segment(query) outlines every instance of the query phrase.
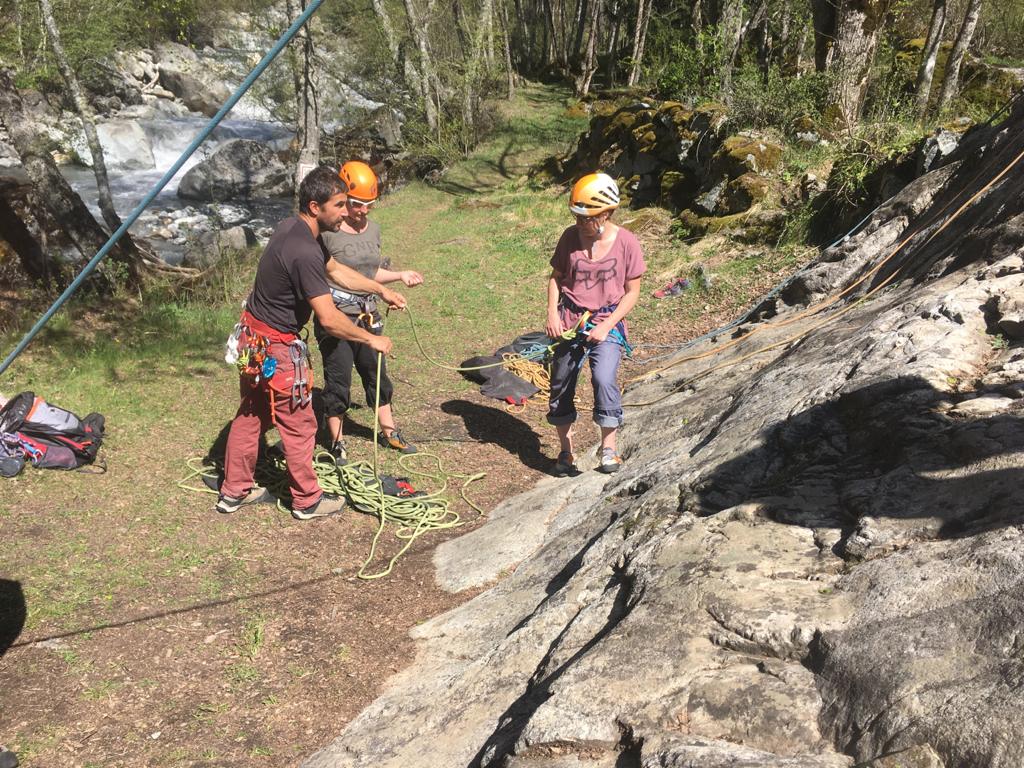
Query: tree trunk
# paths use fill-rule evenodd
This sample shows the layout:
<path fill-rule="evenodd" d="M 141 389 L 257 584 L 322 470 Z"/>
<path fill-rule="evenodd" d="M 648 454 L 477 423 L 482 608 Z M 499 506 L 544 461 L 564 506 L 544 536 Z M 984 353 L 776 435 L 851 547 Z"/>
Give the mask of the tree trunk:
<path fill-rule="evenodd" d="M 792 15 L 792 10 L 789 2 L 784 2 L 781 10 L 780 27 L 777 46 L 774 48 L 772 58 L 777 67 L 781 70 L 785 67 L 787 51 L 789 46 L 791 33 Z"/>
<path fill-rule="evenodd" d="M 837 6 L 833 0 L 811 0 L 812 22 L 814 33 L 815 61 L 815 71 L 824 72 L 828 70 L 832 60 L 836 32 Z"/>
<path fill-rule="evenodd" d="M 982 0 L 970 0 L 964 19 L 946 63 L 945 72 L 942 87 L 936 108 L 936 112 L 940 114 L 945 111 L 953 100 L 959 95 L 960 79 L 960 70 L 962 63 L 972 39 L 980 16 Z"/>
<path fill-rule="evenodd" d="M 436 90 L 436 75 L 433 68 L 432 60 L 426 26 L 420 21 L 414 5 L 414 0 L 403 0 L 407 16 L 411 37 L 416 43 L 420 58 L 420 66 L 421 96 L 428 128 L 436 133 L 439 127 L 438 112 L 438 107 L 435 101 Z"/>
<path fill-rule="evenodd" d="M 546 33 L 547 41 L 545 66 L 553 64 L 556 60 L 557 56 L 558 40 L 556 30 L 553 5 L 552 4 L 553 0 L 542 0 L 544 6 L 546 25 Z"/>
<path fill-rule="evenodd" d="M 796 49 L 794 65 L 794 77 L 798 79 L 802 76 L 804 51 L 806 46 L 807 37 L 809 29 L 808 25 L 803 25 L 798 43 Z"/>
<path fill-rule="evenodd" d="M 843 0 L 840 5 L 836 27 L 835 53 L 830 71 L 835 74 L 831 89 L 831 100 L 839 112 L 837 116 L 848 129 L 860 121 L 870 71 L 888 4 L 888 0 Z"/>
<path fill-rule="evenodd" d="M 405 84 L 422 97 L 423 92 L 422 79 L 420 73 L 411 59 L 403 54 L 402 48 L 386 8 L 381 0 L 372 0 L 372 6 L 377 18 L 395 66 L 396 73 L 403 78 Z"/>
<path fill-rule="evenodd" d="M 608 44 L 606 50 L 606 65 L 605 73 L 606 87 L 613 87 L 615 78 L 620 30 L 621 25 L 620 0 L 612 0 L 609 15 L 610 33 L 608 37 Z"/>
<path fill-rule="evenodd" d="M 633 86 L 638 84 L 644 48 L 646 27 L 650 13 L 652 0 L 637 0 L 637 17 L 630 69 L 626 85 Z"/>
<path fill-rule="evenodd" d="M 933 9 L 929 30 L 925 45 L 922 51 L 922 57 L 915 85 L 915 113 L 919 120 L 924 120 L 930 96 L 935 65 L 944 29 L 946 17 L 946 0 L 934 0 Z"/>
<path fill-rule="evenodd" d="M 320 157 L 320 124 L 316 83 L 317 67 L 314 56 L 312 36 L 308 25 L 304 25 L 298 32 L 295 41 L 301 52 L 292 56 L 293 74 L 296 102 L 296 134 L 297 158 L 294 179 L 294 204 L 298 208 L 299 190 L 300 184 L 307 174 L 319 165 Z M 289 18 L 296 18 L 299 14 L 294 6 L 294 0 L 286 0 L 286 7 Z M 302 0 L 301 12 L 305 12 L 306 2 Z"/>
<path fill-rule="evenodd" d="M 93 170 L 97 185 L 98 204 L 105 223 L 112 233 L 121 226 L 121 221 L 115 209 L 111 193 L 104 155 L 97 132 L 93 112 L 69 63 L 62 44 L 60 34 L 53 15 L 50 0 L 38 0 L 41 16 L 56 63 L 81 120 L 93 163 Z"/>
<path fill-rule="evenodd" d="M 92 258 L 103 246 L 109 238 L 79 196 L 61 174 L 49 152 L 48 142 L 30 131 L 31 122 L 25 112 L 20 96 L 16 90 L 10 70 L 0 68 L 0 122 L 4 127 L 29 179 L 35 188 L 37 199 L 43 202 L 54 221 L 59 222 L 67 236 L 84 258 Z M 109 255 L 126 270 L 128 287 L 136 287 L 139 282 L 139 263 L 136 257 L 137 253 L 126 232 Z M 94 274 L 101 289 L 109 293 L 114 289 L 116 280 L 101 272 Z"/>
<path fill-rule="evenodd" d="M 467 23 L 464 11 L 461 4 L 460 0 L 453 0 L 452 5 L 454 24 L 457 38 L 459 42 L 460 52 L 463 58 L 465 58 L 470 47 L 468 35 L 466 31 Z"/>
<path fill-rule="evenodd" d="M 516 83 L 516 76 L 511 53 L 510 28 L 505 2 L 500 2 L 499 6 L 500 14 L 501 30 L 503 42 L 503 49 L 507 80 L 507 87 L 506 98 L 511 99 L 514 94 Z"/>
<path fill-rule="evenodd" d="M 589 16 L 588 5 L 588 0 L 577 0 L 575 7 L 574 20 L 574 30 L 573 43 L 571 53 L 571 58 L 574 64 L 579 60 L 583 46 L 583 41 Z"/>
<path fill-rule="evenodd" d="M 732 89 L 732 72 L 735 59 L 743 33 L 743 5 L 742 0 L 726 0 L 723 5 L 719 25 L 719 31 L 721 52 L 718 69 L 719 97 L 727 104 L 731 101 Z"/>
<path fill-rule="evenodd" d="M 13 0 L 12 19 L 15 30 L 18 55 L 20 64 L 24 67 L 27 63 L 26 55 L 24 45 L 23 30 L 23 17 L 21 11 L 21 0 Z"/>
<path fill-rule="evenodd" d="M 518 28 L 518 39 L 516 47 L 518 53 L 519 71 L 533 71 L 539 67 L 534 46 L 534 35 L 530 34 L 523 8 L 522 0 L 514 0 L 515 5 L 516 21 Z M 546 40 L 546 26 L 544 32 Z"/>
<path fill-rule="evenodd" d="M 33 281 L 47 288 L 51 288 L 53 276 L 56 271 L 53 260 L 41 245 L 32 235 L 18 214 L 0 192 L 0 241 L 5 242 L 17 254 L 23 270 Z"/>
<path fill-rule="evenodd" d="M 596 49 L 599 21 L 602 9 L 601 0 L 592 0 L 589 24 L 590 26 L 586 50 L 582 64 L 580 76 L 576 79 L 576 97 L 582 97 L 588 94 L 593 76 L 597 68 L 596 61 Z"/>

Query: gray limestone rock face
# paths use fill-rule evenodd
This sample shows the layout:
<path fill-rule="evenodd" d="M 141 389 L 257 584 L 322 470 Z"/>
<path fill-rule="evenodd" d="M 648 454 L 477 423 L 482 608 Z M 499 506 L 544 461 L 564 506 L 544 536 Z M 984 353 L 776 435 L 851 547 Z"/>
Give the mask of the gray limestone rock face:
<path fill-rule="evenodd" d="M 244 139 L 235 139 L 222 144 L 210 157 L 191 168 L 181 179 L 177 192 L 179 197 L 196 200 L 215 201 L 232 201 L 257 197 L 275 197 L 289 194 L 293 183 L 290 171 L 271 148 L 261 142 Z"/>
<path fill-rule="evenodd" d="M 1024 350 L 1000 334 L 1000 320 L 1024 290 L 1024 196 L 1024 101 L 1003 124 L 966 137 L 948 164 L 913 182 L 881 207 L 864 228 L 823 254 L 742 317 L 742 332 L 727 330 L 685 347 L 659 368 L 626 383 L 621 473 L 607 478 L 591 472 L 542 485 L 504 503 L 485 526 L 438 549 L 435 560 L 440 581 L 450 591 L 492 585 L 469 602 L 416 628 L 417 656 L 339 736 L 305 762 L 306 768 L 578 768 L 852 768 L 1024 766 L 1024 507 Z"/>

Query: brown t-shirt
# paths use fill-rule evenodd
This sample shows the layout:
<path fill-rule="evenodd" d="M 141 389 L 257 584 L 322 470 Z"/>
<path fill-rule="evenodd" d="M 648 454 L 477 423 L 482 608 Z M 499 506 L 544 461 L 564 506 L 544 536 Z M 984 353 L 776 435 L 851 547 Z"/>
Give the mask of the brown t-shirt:
<path fill-rule="evenodd" d="M 253 316 L 281 332 L 297 334 L 307 323 L 312 312 L 310 300 L 331 292 L 325 274 L 325 265 L 329 257 L 320 240 L 314 237 L 308 225 L 298 217 L 292 217 L 280 223 L 271 237 L 259 262 L 253 289 L 247 301 L 247 308 Z"/>

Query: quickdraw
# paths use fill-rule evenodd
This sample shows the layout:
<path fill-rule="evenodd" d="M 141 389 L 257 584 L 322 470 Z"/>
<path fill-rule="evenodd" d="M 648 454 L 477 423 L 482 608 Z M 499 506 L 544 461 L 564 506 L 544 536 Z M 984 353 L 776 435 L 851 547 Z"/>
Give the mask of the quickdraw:
<path fill-rule="evenodd" d="M 307 344 L 299 338 L 290 343 L 289 352 L 293 367 L 294 375 L 291 391 L 291 400 L 293 407 L 299 407 L 307 405 L 311 400 L 312 383 L 309 364 L 310 360 L 310 355 Z"/>

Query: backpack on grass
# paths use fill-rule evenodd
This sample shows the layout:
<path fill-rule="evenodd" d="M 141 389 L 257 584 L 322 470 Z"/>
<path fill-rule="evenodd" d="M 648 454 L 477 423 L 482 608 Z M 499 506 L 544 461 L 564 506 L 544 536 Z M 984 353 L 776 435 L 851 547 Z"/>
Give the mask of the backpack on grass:
<path fill-rule="evenodd" d="M 105 419 L 101 414 L 93 413 L 81 418 L 69 411 L 50 404 L 32 392 L 22 392 L 11 399 L 0 410 L 0 475 L 12 476 L 18 473 L 26 461 L 39 468 L 75 469 L 94 462 L 103 440 Z"/>

